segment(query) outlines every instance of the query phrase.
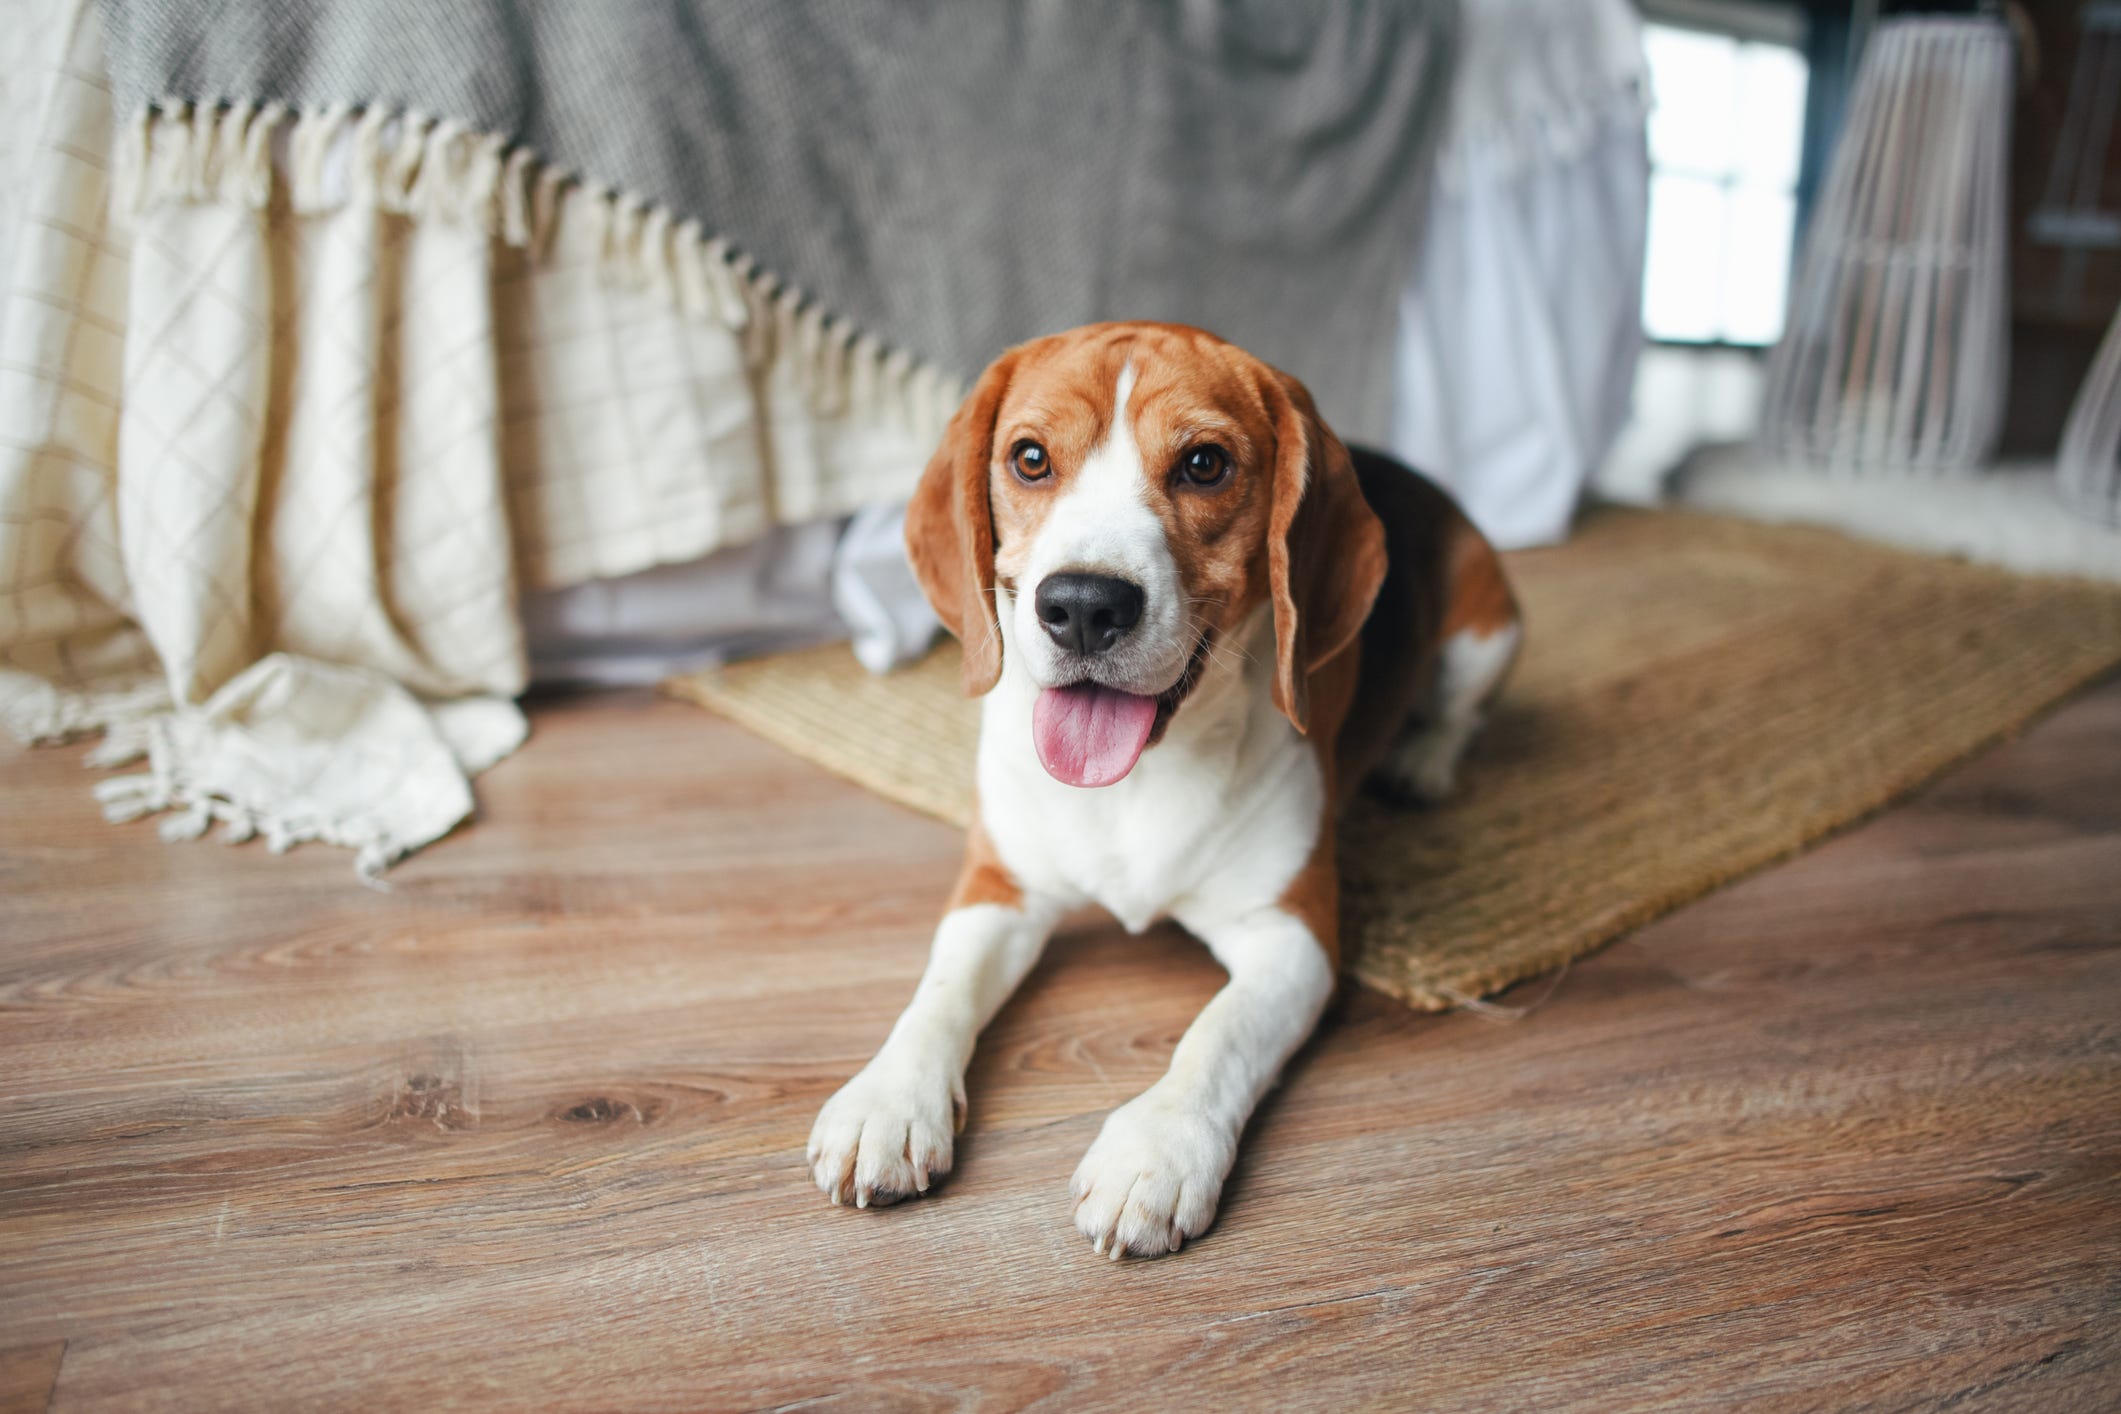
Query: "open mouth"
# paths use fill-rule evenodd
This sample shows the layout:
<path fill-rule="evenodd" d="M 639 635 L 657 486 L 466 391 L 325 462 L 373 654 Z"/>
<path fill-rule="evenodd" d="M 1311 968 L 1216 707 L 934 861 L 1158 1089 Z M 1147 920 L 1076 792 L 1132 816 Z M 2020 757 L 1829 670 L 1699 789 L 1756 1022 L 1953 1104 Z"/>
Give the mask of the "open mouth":
<path fill-rule="evenodd" d="M 1177 681 L 1156 695 L 1133 693 L 1087 680 L 1063 687 L 1042 689 L 1033 707 L 1033 739 L 1042 765 L 1053 778 L 1073 786 L 1092 788 L 1113 785 L 1130 773 L 1143 751 L 1161 737 L 1173 714 L 1195 685 L 1210 648 L 1210 632 L 1204 630 Z"/>

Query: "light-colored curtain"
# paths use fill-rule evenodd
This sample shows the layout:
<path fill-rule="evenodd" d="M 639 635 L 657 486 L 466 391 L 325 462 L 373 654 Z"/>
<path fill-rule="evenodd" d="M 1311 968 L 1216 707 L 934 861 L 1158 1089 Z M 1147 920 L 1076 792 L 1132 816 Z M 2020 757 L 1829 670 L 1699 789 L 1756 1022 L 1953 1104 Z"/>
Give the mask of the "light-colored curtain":
<path fill-rule="evenodd" d="M 1583 490 L 1626 422 L 1638 354 L 1648 175 L 1644 122 L 1646 73 L 1639 20 L 1626 0 L 1466 0 L 1462 20 L 1462 50 L 1418 264 L 1402 302 L 1391 449 L 1451 489 L 1484 532 L 1504 548 L 1549 543 L 1564 537 Z"/>

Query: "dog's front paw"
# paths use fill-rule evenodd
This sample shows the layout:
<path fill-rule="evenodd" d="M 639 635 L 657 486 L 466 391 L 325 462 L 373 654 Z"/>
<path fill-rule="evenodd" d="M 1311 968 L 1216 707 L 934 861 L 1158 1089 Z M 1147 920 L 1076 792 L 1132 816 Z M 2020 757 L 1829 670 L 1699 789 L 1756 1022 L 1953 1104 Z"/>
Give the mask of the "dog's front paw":
<path fill-rule="evenodd" d="M 835 1205 L 851 1201 L 858 1207 L 885 1206 L 927 1191 L 933 1181 L 949 1171 L 953 1160 L 954 1132 L 963 1124 L 964 1098 L 958 1083 L 945 1067 L 901 1062 L 881 1054 L 844 1086 L 822 1108 L 808 1140 L 807 1157 L 815 1182 Z"/>
<path fill-rule="evenodd" d="M 1178 1251 L 1186 1238 L 1202 1234 L 1214 1220 L 1221 1187 L 1235 1156 L 1236 1136 L 1228 1127 L 1150 1091 L 1113 1112 L 1078 1167 L 1071 1184 L 1076 1199 L 1075 1224 L 1099 1254 L 1148 1256 Z"/>

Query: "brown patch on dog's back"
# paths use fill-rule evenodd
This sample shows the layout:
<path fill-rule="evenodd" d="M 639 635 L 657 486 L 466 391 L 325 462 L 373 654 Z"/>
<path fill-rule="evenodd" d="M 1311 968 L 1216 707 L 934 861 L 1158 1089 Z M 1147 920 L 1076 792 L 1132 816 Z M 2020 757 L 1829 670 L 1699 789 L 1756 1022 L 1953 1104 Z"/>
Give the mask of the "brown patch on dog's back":
<path fill-rule="evenodd" d="M 1444 639 L 1463 631 L 1485 638 L 1516 624 L 1520 612 L 1503 572 L 1499 557 L 1483 536 L 1461 515 L 1448 531 L 1447 546 L 1450 580 L 1449 604 L 1440 629 Z"/>
<path fill-rule="evenodd" d="M 1377 453 L 1359 450 L 1353 453 L 1364 494 L 1384 525 L 1388 552 L 1387 574 L 1362 635 L 1362 677 L 1339 738 L 1338 782 L 1345 802 L 1411 719 L 1425 711 L 1434 689 L 1441 645 L 1450 634 L 1466 630 L 1483 637 L 1516 624 L 1520 616 L 1497 553 L 1447 493 L 1408 467 Z"/>

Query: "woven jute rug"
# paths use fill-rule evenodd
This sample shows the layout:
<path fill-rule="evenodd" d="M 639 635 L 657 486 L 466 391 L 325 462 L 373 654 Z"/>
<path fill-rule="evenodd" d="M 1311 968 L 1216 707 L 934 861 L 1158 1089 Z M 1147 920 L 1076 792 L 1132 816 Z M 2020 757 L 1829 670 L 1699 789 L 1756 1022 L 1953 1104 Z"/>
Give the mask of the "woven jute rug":
<path fill-rule="evenodd" d="M 1889 802 L 2121 661 L 2121 587 L 2011 574 L 1869 546 L 1831 532 L 1685 514 L 1614 511 L 1591 515 L 1569 544 L 1507 557 L 1529 625 L 1525 654 L 1489 725 L 1471 749 L 1454 802 L 1425 812 L 1356 800 L 1341 830 L 1349 970 L 1363 983 L 1425 1010 L 1464 1004 L 1575 957 L 1736 876 L 1779 858 Z M 954 645 L 888 678 L 869 675 L 841 645 L 705 671 L 667 685 L 804 757 L 907 806 L 958 824 L 969 818 L 976 708 L 959 695 Z"/>

